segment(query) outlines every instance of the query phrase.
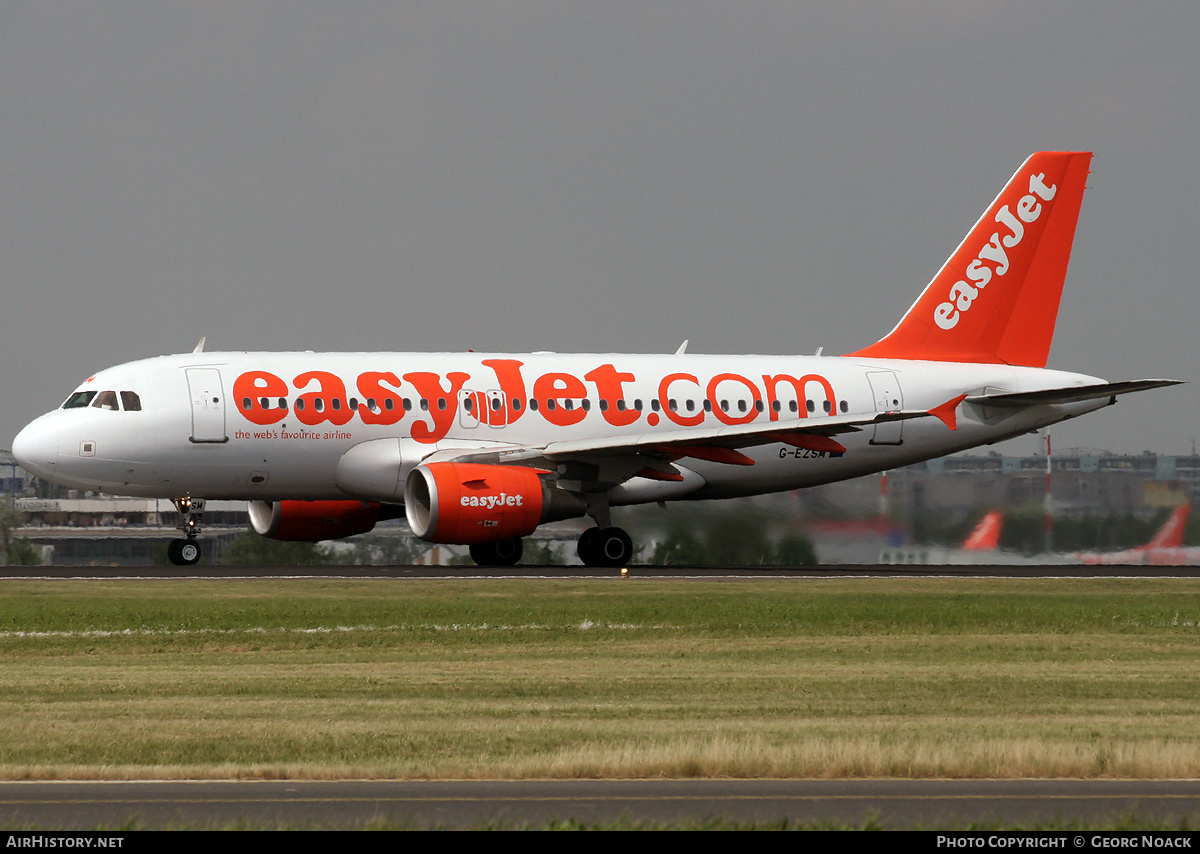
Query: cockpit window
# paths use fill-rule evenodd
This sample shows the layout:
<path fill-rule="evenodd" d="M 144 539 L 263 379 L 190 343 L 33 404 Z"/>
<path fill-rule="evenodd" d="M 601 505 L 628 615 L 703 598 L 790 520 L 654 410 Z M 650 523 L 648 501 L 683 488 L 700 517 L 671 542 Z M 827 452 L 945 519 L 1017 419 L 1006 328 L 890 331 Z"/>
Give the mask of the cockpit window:
<path fill-rule="evenodd" d="M 87 390 L 85 391 L 78 391 L 72 394 L 62 406 L 63 409 L 82 408 L 87 407 L 97 392 L 93 390 Z"/>
<path fill-rule="evenodd" d="M 126 411 L 141 411 L 140 397 L 137 393 L 130 391 L 121 391 L 120 396 L 122 408 Z"/>
<path fill-rule="evenodd" d="M 116 391 L 106 390 L 99 393 L 91 404 L 93 408 L 98 408 L 108 410 L 115 410 L 119 409 Z"/>

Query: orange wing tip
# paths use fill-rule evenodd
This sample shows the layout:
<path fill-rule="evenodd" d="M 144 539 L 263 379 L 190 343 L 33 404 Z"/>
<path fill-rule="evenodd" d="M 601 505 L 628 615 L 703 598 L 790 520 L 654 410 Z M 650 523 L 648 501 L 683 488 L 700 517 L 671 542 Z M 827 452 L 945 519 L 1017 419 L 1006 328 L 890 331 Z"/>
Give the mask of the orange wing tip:
<path fill-rule="evenodd" d="M 957 423 L 956 412 L 958 405 L 969 395 L 965 393 L 951 399 L 940 405 L 929 410 L 928 414 L 940 419 L 951 431 L 957 430 Z"/>

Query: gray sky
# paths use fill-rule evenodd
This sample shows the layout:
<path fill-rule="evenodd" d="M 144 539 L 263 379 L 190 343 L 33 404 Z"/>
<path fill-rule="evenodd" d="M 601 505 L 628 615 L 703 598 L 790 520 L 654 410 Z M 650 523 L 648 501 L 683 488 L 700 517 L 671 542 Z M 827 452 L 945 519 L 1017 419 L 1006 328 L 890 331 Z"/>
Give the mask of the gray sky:
<path fill-rule="evenodd" d="M 839 353 L 865 346 L 888 331 L 1025 157 L 1037 149 L 1096 150 L 1050 365 L 1116 379 L 1168 376 L 1195 381 L 1200 179 L 1200 6 L 1192 2 L 660 2 L 16 3 L 0 4 L 0 276 L 3 310 L 1 445 L 95 370 L 137 358 L 191 350 L 202 335 L 211 349 L 436 350 L 671 352 L 687 337 L 692 352 Z M 1115 407 L 1056 428 L 1054 445 L 1186 453 L 1199 435 L 1200 384 L 1128 397 Z M 1035 450 L 1028 439 L 1009 445 L 1010 453 Z"/>

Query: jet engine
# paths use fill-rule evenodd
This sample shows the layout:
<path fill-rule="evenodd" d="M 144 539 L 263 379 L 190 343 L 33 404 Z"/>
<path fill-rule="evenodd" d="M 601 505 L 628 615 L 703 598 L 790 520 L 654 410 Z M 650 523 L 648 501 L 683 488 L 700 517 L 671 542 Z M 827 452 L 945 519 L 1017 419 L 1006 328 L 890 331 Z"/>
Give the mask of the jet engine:
<path fill-rule="evenodd" d="M 258 534 L 275 540 L 314 542 L 342 538 L 369 531 L 381 520 L 398 516 L 399 508 L 384 508 L 381 504 L 347 500 L 304 501 L 300 500 L 285 500 L 276 502 L 250 501 L 248 509 L 252 528 Z"/>
<path fill-rule="evenodd" d="M 409 475 L 406 484 L 405 511 L 410 527 L 415 535 L 433 543 L 475 544 L 520 538 L 533 532 L 540 524 L 585 515 L 585 505 L 582 497 L 547 483 L 542 476 L 547 473 L 532 468 L 486 464 L 437 462 L 416 466 Z"/>

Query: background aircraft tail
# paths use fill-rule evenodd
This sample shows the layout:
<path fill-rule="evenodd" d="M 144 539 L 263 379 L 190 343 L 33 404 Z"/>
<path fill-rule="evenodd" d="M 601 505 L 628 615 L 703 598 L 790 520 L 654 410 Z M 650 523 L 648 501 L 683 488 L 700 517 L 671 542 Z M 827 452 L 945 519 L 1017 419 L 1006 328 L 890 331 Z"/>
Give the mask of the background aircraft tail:
<path fill-rule="evenodd" d="M 1046 367 L 1075 230 L 1092 154 L 1088 152 L 1041 152 L 1030 155 L 890 334 L 873 345 L 846 355 L 879 358 L 1006 364 Z"/>
<path fill-rule="evenodd" d="M 1176 509 L 1149 543 L 1147 548 L 1182 548 L 1185 530 L 1190 510 L 1190 505 L 1184 503 Z"/>
<path fill-rule="evenodd" d="M 968 551 L 990 551 L 998 548 L 1003 521 L 1003 514 L 999 511 L 992 510 L 984 516 L 964 542 L 962 548 Z"/>

